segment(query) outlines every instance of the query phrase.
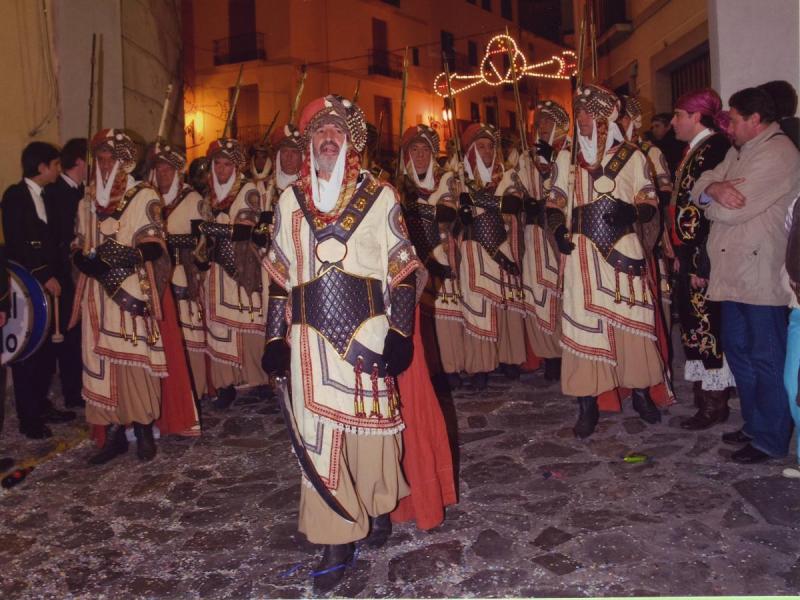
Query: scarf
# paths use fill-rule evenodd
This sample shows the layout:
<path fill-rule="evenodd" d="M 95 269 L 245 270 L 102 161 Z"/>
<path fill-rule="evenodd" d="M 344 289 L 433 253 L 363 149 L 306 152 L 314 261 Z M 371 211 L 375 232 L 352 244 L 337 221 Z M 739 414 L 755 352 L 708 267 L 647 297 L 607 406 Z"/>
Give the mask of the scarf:
<path fill-rule="evenodd" d="M 328 213 L 336 207 L 337 203 L 343 183 L 345 171 L 345 158 L 347 154 L 347 141 L 345 140 L 342 145 L 329 180 L 320 179 L 317 175 L 317 171 L 316 160 L 314 154 L 313 147 L 309 148 L 311 163 L 310 175 L 311 179 L 311 187 L 312 201 L 317 208 L 324 213 Z"/>

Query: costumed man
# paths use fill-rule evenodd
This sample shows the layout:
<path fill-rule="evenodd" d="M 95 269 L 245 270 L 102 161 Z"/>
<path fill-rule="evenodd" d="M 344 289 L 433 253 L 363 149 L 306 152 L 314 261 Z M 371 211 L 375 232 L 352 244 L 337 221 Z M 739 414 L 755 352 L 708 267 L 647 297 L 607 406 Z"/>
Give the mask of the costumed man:
<path fill-rule="evenodd" d="M 207 154 L 211 175 L 209 197 L 203 204 L 203 220 L 194 221 L 192 231 L 200 236 L 195 252 L 202 269 L 208 269 L 203 299 L 205 314 L 207 352 L 211 360 L 210 369 L 211 382 L 218 391 L 213 406 L 221 410 L 230 408 L 239 389 L 266 385 L 268 381 L 260 366 L 265 328 L 264 319 L 269 278 L 261 267 L 262 252 L 269 242 L 268 226 L 273 215 L 262 209 L 261 198 L 254 184 L 244 177 L 245 158 L 238 140 L 223 138 L 211 143 Z"/>
<path fill-rule="evenodd" d="M 246 175 L 259 192 L 262 203 L 262 208 L 265 204 L 272 177 L 274 164 L 270 154 L 270 148 L 265 138 L 249 148 L 249 160 Z"/>
<path fill-rule="evenodd" d="M 524 319 L 525 309 L 520 267 L 522 234 L 518 216 L 522 205 L 521 196 L 512 188 L 510 175 L 505 177 L 497 130 L 491 125 L 472 123 L 464 132 L 461 139 L 462 148 L 466 148 L 463 164 L 469 192 L 461 192 L 459 213 L 464 229 L 459 246 L 461 258 L 459 277 L 462 296 L 462 306 L 467 334 L 465 338 L 466 370 L 472 377 L 472 387 L 479 390 L 487 388 L 488 373 L 500 366 L 506 376 L 513 379 L 519 377 L 520 365 L 526 358 Z"/>
<path fill-rule="evenodd" d="M 291 373 L 291 401 L 287 425 L 300 439 L 292 438 L 304 471 L 299 510 L 299 530 L 313 543 L 325 546 L 313 585 L 317 594 L 331 589 L 340 581 L 353 556 L 354 542 L 369 535 L 368 545 L 381 546 L 391 533 L 390 511 L 410 492 L 400 466 L 403 425 L 394 378 L 411 364 L 415 305 L 427 276 L 411 245 L 396 192 L 361 168 L 359 157 L 367 138 L 363 112 L 348 100 L 333 95 L 313 100 L 302 112 L 299 124 L 307 150 L 299 180 L 282 194 L 275 211 L 275 236 L 265 264 L 271 279 L 267 340 L 263 360 L 264 370 L 273 374 Z"/>
<path fill-rule="evenodd" d="M 429 370 L 433 373 L 444 371 L 450 390 L 460 387 L 460 372 L 465 369 L 464 323 L 457 278 L 456 242 L 452 234 L 453 225 L 457 217 L 456 199 L 458 192 L 454 174 L 439 167 L 434 158 L 439 149 L 439 135 L 427 125 L 420 124 L 408 128 L 402 137 L 401 152 L 404 175 L 401 185 L 404 210 L 410 236 L 418 257 L 426 266 L 429 277 L 420 302 Z M 438 357 L 434 352 L 438 347 Z"/>
<path fill-rule="evenodd" d="M 730 388 L 735 387 L 735 381 L 722 351 L 721 324 L 721 305 L 708 299 L 706 295 L 710 273 L 710 262 L 706 247 L 711 223 L 704 217 L 704 209 L 692 203 L 690 197 L 693 186 L 702 173 L 715 167 L 723 160 L 730 146 L 729 138 L 723 132 L 727 127 L 727 114 L 722 109 L 722 102 L 715 90 L 705 89 L 683 95 L 676 104 L 672 124 L 677 139 L 688 144 L 688 151 L 679 165 L 669 209 L 668 227 L 675 253 L 677 279 L 674 299 L 677 304 L 681 330 L 681 339 L 686 359 L 684 374 L 686 381 L 692 381 L 697 414 L 681 423 L 681 427 L 691 430 L 705 429 L 728 418 Z"/>
<path fill-rule="evenodd" d="M 301 145 L 301 134 L 295 125 L 288 123 L 283 127 L 275 130 L 270 137 L 270 143 L 274 153 L 275 167 L 271 193 L 266 204 L 267 210 L 271 210 L 272 205 L 276 202 L 285 189 L 289 187 L 298 179 L 303 160 L 303 149 Z"/>
<path fill-rule="evenodd" d="M 197 236 L 191 233 L 191 222 L 202 219 L 201 207 L 204 198 L 183 180 L 186 159 L 183 153 L 169 146 L 157 145 L 154 157 L 153 182 L 162 198 L 164 206 L 162 211 L 167 233 L 167 246 L 173 266 L 171 281 L 172 291 L 177 307 L 183 342 L 186 351 L 196 397 L 201 398 L 207 391 L 206 360 L 206 335 L 201 304 L 201 292 L 205 275 L 198 267 L 194 255 L 194 250 L 197 244 Z"/>
<path fill-rule="evenodd" d="M 619 120 L 619 126 L 626 140 L 638 146 L 647 159 L 651 177 L 654 183 L 659 201 L 659 215 L 663 224 L 668 221 L 667 212 L 673 188 L 671 172 L 665 156 L 659 147 L 652 142 L 644 139 L 640 134 L 642 126 L 642 109 L 640 101 L 634 96 L 621 95 L 622 108 Z M 670 331 L 672 313 L 670 279 L 670 268 L 675 256 L 667 229 L 662 227 L 662 233 L 657 243 L 656 253 L 659 281 L 659 289 L 662 311 L 657 317 L 663 316 L 666 332 Z M 670 340 L 664 342 L 669 346 Z"/>
<path fill-rule="evenodd" d="M 126 427 L 132 423 L 137 441 L 137 455 L 141 461 L 152 460 L 156 452 L 152 426 L 157 419 L 160 433 L 199 434 L 199 427 L 194 397 L 184 356 L 169 282 L 171 267 L 166 249 L 161 197 L 150 184 L 135 181 L 130 175 L 136 164 L 136 145 L 126 132 L 116 129 L 103 129 L 90 141 L 95 164 L 85 195 L 78 208 L 77 236 L 74 244 L 73 263 L 82 274 L 76 287 L 76 299 L 69 327 L 82 323 L 83 357 L 83 395 L 86 402 L 86 418 L 90 424 L 104 428 L 103 448 L 89 459 L 90 464 L 102 464 L 127 451 Z"/>
<path fill-rule="evenodd" d="M 528 339 L 534 354 L 544 360 L 544 375 L 546 380 L 555 381 L 560 379 L 561 360 L 560 333 L 560 305 L 558 283 L 560 264 L 560 256 L 552 236 L 546 228 L 545 215 L 546 198 L 552 189 L 559 163 L 568 168 L 570 146 L 568 137 L 570 122 L 569 116 L 565 109 L 555 101 L 547 100 L 537 104 L 535 115 L 535 133 L 537 157 L 533 164 L 535 170 L 522 170 L 520 174 L 531 173 L 528 177 L 522 176 L 528 191 L 524 203 L 525 218 L 523 272 L 526 311 L 525 326 Z"/>
<path fill-rule="evenodd" d="M 579 415 L 573 431 L 577 437 L 584 438 L 592 434 L 599 418 L 597 396 L 619 387 L 631 388 L 634 408 L 647 423 L 658 423 L 662 416 L 650 397 L 649 388 L 663 381 L 663 364 L 656 342 L 656 308 L 648 273 L 646 248 L 652 248 L 659 234 L 658 203 L 646 158 L 636 146 L 625 142 L 617 124 L 619 101 L 611 91 L 596 85 L 587 85 L 576 92 L 574 107 L 578 128 L 579 155 L 573 194 L 550 193 L 546 219 L 563 255 L 562 336 L 561 343 L 564 350 L 561 379 L 563 394 L 577 396 Z M 568 169 L 559 169 L 553 190 L 568 190 Z M 570 217 L 571 233 L 566 227 Z"/>

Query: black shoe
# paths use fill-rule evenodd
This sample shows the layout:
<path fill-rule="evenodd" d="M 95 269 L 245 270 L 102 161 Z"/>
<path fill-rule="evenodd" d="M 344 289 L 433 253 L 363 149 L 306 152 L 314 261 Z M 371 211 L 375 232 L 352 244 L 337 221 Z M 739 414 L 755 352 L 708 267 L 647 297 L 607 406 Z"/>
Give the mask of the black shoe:
<path fill-rule="evenodd" d="M 452 391 L 460 388 L 462 385 L 461 376 L 457 373 L 448 373 L 446 375 L 448 388 Z"/>
<path fill-rule="evenodd" d="M 371 526 L 370 532 L 365 541 L 366 545 L 374 549 L 380 548 L 386 543 L 392 532 L 392 525 L 390 515 L 387 513 L 374 518 L 370 518 Z"/>
<path fill-rule="evenodd" d="M 662 417 L 660 412 L 652 400 L 647 389 L 634 389 L 632 392 L 632 401 L 633 407 L 642 419 L 649 424 L 654 424 L 660 422 Z"/>
<path fill-rule="evenodd" d="M 62 411 L 52 407 L 48 408 L 41 417 L 45 423 L 63 423 L 71 421 L 76 418 L 76 413 L 72 411 Z"/>
<path fill-rule="evenodd" d="M 734 452 L 731 456 L 732 461 L 742 464 L 755 464 L 767 461 L 773 457 L 759 450 L 748 443 L 742 448 Z"/>
<path fill-rule="evenodd" d="M 30 439 L 47 439 L 53 437 L 52 431 L 46 425 L 42 424 L 37 426 L 31 427 L 20 428 L 20 432 L 26 437 Z"/>
<path fill-rule="evenodd" d="M 521 374 L 520 366 L 515 364 L 501 363 L 500 365 L 501 371 L 506 378 L 512 380 L 516 380 L 520 378 L 520 372 Z"/>
<path fill-rule="evenodd" d="M 96 465 L 104 464 L 118 456 L 127 452 L 128 448 L 128 443 L 125 431 L 125 427 L 121 425 L 111 425 L 106 427 L 106 437 L 105 442 L 101 450 L 89 458 L 89 464 Z"/>
<path fill-rule="evenodd" d="M 721 436 L 722 442 L 735 445 L 742 444 L 747 444 L 753 439 L 741 430 L 741 429 L 734 431 L 725 433 Z"/>
<path fill-rule="evenodd" d="M 212 403 L 213 407 L 218 410 L 227 410 L 232 405 L 236 398 L 236 389 L 232 384 L 226 387 L 218 390 L 217 398 Z"/>
<path fill-rule="evenodd" d="M 145 461 L 150 461 L 156 456 L 157 450 L 153 434 L 153 423 L 146 425 L 134 422 L 134 431 L 137 441 L 137 455 L 140 460 Z"/>
<path fill-rule="evenodd" d="M 471 386 L 473 390 L 482 391 L 487 389 L 488 385 L 488 373 L 476 373 L 471 376 Z"/>
<path fill-rule="evenodd" d="M 316 595 L 324 594 L 334 589 L 341 581 L 344 577 L 346 569 L 351 565 L 355 550 L 355 543 L 347 543 L 349 544 L 327 545 L 324 546 L 323 555 L 321 560 L 312 576 L 314 577 L 313 586 L 313 590 Z"/>
<path fill-rule="evenodd" d="M 590 436 L 594 431 L 599 420 L 599 411 L 596 397 L 591 396 L 577 397 L 579 412 L 578 418 L 573 428 L 574 435 L 579 438 L 585 438 Z"/>
<path fill-rule="evenodd" d="M 561 358 L 549 358 L 544 360 L 544 378 L 548 381 L 559 381 L 561 376 Z"/>

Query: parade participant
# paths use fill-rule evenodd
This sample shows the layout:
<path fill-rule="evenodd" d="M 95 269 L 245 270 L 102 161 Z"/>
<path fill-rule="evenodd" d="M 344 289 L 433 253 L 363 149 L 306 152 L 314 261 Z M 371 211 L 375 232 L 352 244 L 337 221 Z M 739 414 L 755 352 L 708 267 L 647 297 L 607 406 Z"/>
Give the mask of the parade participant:
<path fill-rule="evenodd" d="M 402 138 L 401 152 L 404 175 L 400 185 L 403 196 L 403 205 L 410 236 L 418 256 L 428 270 L 429 278 L 420 301 L 423 327 L 436 335 L 422 335 L 428 346 L 426 354 L 431 372 L 437 372 L 440 363 L 451 390 L 460 386 L 460 372 L 465 369 L 464 326 L 463 316 L 459 302 L 459 291 L 457 277 L 456 243 L 452 235 L 452 228 L 457 216 L 455 199 L 457 195 L 456 180 L 452 172 L 441 169 L 434 159 L 439 147 L 439 136 L 433 129 L 424 125 L 408 127 Z"/>
<path fill-rule="evenodd" d="M 200 398 L 207 392 L 206 361 L 206 337 L 201 304 L 201 291 L 205 274 L 199 270 L 193 254 L 198 239 L 191 232 L 191 221 L 202 219 L 201 210 L 202 196 L 182 180 L 186 161 L 184 154 L 169 146 L 158 145 L 154 156 L 153 181 L 164 203 L 163 213 L 167 234 L 167 246 L 173 265 L 171 281 L 172 291 L 177 307 L 183 342 L 188 360 L 196 397 Z"/>
<path fill-rule="evenodd" d="M 673 299 L 677 306 L 681 330 L 681 340 L 686 360 L 684 372 L 685 379 L 692 382 L 697 413 L 681 423 L 681 427 L 691 430 L 705 429 L 728 418 L 730 388 L 736 385 L 723 354 L 722 348 L 720 304 L 707 298 L 707 289 L 710 272 L 710 265 L 706 246 L 710 227 L 703 210 L 691 202 L 690 194 L 695 181 L 707 170 L 712 169 L 723 160 L 730 146 L 729 140 L 723 132 L 727 125 L 727 114 L 722 111 L 722 102 L 715 90 L 705 89 L 686 94 L 677 101 L 671 123 L 678 140 L 688 143 L 688 151 L 678 168 L 668 213 L 670 217 L 667 223 L 675 253 L 677 279 Z"/>
<path fill-rule="evenodd" d="M 568 168 L 570 146 L 568 139 L 570 120 L 566 110 L 555 101 L 547 100 L 536 105 L 535 131 L 537 158 L 530 182 L 526 181 L 525 216 L 523 275 L 526 311 L 525 328 L 531 348 L 537 357 L 544 359 L 544 375 L 547 380 L 556 381 L 560 379 L 561 360 L 560 333 L 560 303 L 558 297 L 558 283 L 560 256 L 554 242 L 545 225 L 545 200 L 552 188 L 554 181 L 553 170 L 558 168 L 557 162 L 562 164 L 561 168 Z"/>
<path fill-rule="evenodd" d="M 44 187 L 56 181 L 60 173 L 60 156 L 57 148 L 45 142 L 32 142 L 24 148 L 21 158 L 23 180 L 6 188 L 2 198 L 2 222 L 8 259 L 15 261 L 31 273 L 56 303 L 61 293 L 61 286 L 56 277 L 58 270 L 58 251 L 52 235 L 54 223 L 49 222 L 42 194 Z M 55 410 L 47 401 L 50 379 L 45 375 L 51 372 L 53 356 L 52 344 L 49 333 L 40 347 L 24 360 L 15 361 L 11 366 L 15 400 L 20 432 L 28 438 L 36 439 L 49 438 L 52 434 L 46 423 L 62 423 L 76 418 L 75 412 Z"/>
<path fill-rule="evenodd" d="M 360 158 L 367 134 L 362 111 L 348 100 L 333 95 L 313 100 L 302 112 L 299 124 L 307 150 L 299 180 L 282 194 L 275 211 L 275 236 L 265 264 L 271 278 L 267 339 L 263 360 L 264 370 L 276 374 L 291 372 L 291 420 L 296 421 L 300 441 L 295 446 L 306 460 L 299 509 L 299 529 L 312 543 L 325 545 L 314 583 L 315 594 L 330 590 L 342 579 L 354 553 L 354 542 L 369 535 L 367 544 L 377 546 L 385 543 L 391 531 L 390 511 L 410 492 L 400 467 L 402 422 L 394 378 L 410 365 L 415 304 L 427 277 L 407 234 L 398 198 L 392 187 L 380 184 L 369 172 L 361 169 Z"/>
<path fill-rule="evenodd" d="M 92 154 L 96 158 L 85 196 L 78 208 L 77 234 L 72 262 L 84 275 L 78 282 L 74 308 L 69 327 L 76 326 L 79 318 L 82 324 L 83 354 L 83 395 L 86 401 L 86 416 L 88 423 L 105 428 L 104 446 L 88 460 L 93 464 L 102 464 L 127 451 L 126 426 L 132 423 L 137 441 L 137 454 L 140 460 L 151 460 L 157 454 L 152 425 L 158 419 L 161 433 L 197 434 L 200 430 L 169 284 L 170 264 L 166 249 L 161 198 L 150 184 L 135 181 L 130 175 L 136 163 L 136 146 L 126 132 L 115 129 L 103 129 L 91 141 Z"/>
<path fill-rule="evenodd" d="M 497 130 L 491 125 L 473 123 L 462 133 L 461 146 L 466 149 L 463 162 L 469 192 L 460 195 L 460 215 L 464 230 L 460 242 L 460 274 L 462 305 L 467 334 L 465 338 L 466 370 L 471 376 L 474 389 L 486 389 L 489 373 L 500 365 L 508 378 L 519 377 L 519 366 L 526 358 L 523 317 L 524 309 L 520 265 L 521 251 L 521 234 L 518 217 L 522 201 L 511 188 L 504 198 L 504 191 L 511 186 L 511 174 L 505 177 Z"/>
<path fill-rule="evenodd" d="M 207 352 L 211 360 L 211 379 L 217 390 L 215 409 L 228 409 L 236 397 L 237 389 L 267 385 L 267 379 L 260 366 L 265 328 L 264 321 L 268 284 L 266 273 L 261 267 L 261 252 L 268 244 L 268 224 L 271 217 L 261 206 L 261 200 L 255 185 L 244 177 L 245 158 L 238 140 L 223 137 L 211 143 L 207 155 L 211 176 L 209 197 L 203 205 L 207 211 L 203 222 L 195 221 L 195 233 L 200 234 L 196 253 L 198 260 L 208 268 L 203 299 L 205 312 Z"/>
<path fill-rule="evenodd" d="M 275 154 L 274 185 L 275 191 L 273 201 L 267 206 L 271 206 L 279 198 L 283 191 L 297 180 L 303 162 L 303 149 L 301 145 L 301 135 L 297 127 L 288 122 L 284 127 L 276 129 L 270 137 L 271 146 Z"/>
<path fill-rule="evenodd" d="M 656 217 L 658 204 L 645 156 L 636 146 L 625 142 L 616 122 L 620 102 L 611 91 L 596 85 L 587 85 L 576 92 L 574 107 L 578 128 L 579 152 L 573 199 L 557 191 L 568 189 L 568 172 L 559 171 L 548 201 L 547 222 L 563 255 L 562 344 L 564 350 L 561 381 L 564 394 L 577 396 L 579 415 L 573 431 L 581 439 L 592 434 L 599 418 L 597 395 L 619 387 L 632 388 L 633 407 L 647 423 L 659 422 L 662 416 L 650 397 L 648 388 L 663 382 L 663 363 L 656 344 L 655 308 L 647 271 L 645 247 L 652 247 L 659 234 Z M 633 230 L 638 223 L 646 239 L 642 240 Z M 565 211 L 571 218 L 571 236 L 567 229 Z"/>

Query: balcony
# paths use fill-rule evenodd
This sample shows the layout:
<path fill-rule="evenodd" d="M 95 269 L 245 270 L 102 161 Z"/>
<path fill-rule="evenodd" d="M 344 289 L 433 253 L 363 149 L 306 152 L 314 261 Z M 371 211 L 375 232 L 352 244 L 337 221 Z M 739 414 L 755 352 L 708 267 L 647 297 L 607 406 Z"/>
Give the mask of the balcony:
<path fill-rule="evenodd" d="M 266 53 L 264 47 L 264 37 L 262 33 L 258 32 L 249 33 L 233 37 L 214 40 L 213 44 L 214 66 L 229 64 L 239 63 L 252 60 L 262 60 L 266 59 Z"/>
<path fill-rule="evenodd" d="M 459 53 L 452 50 L 444 50 L 451 73 L 459 73 L 463 74 L 470 73 L 475 73 L 480 69 L 479 65 L 471 65 L 468 54 Z M 475 60 L 479 63 L 480 57 Z M 442 69 L 444 68 L 444 64 L 442 64 Z"/>
<path fill-rule="evenodd" d="M 371 49 L 369 57 L 368 72 L 369 75 L 380 75 L 397 79 L 402 79 L 403 69 L 403 60 L 401 56 L 382 49 Z"/>
<path fill-rule="evenodd" d="M 267 124 L 249 125 L 243 125 L 239 126 L 235 122 L 232 128 L 231 135 L 237 139 L 245 148 L 248 148 L 255 144 L 263 142 L 268 126 Z"/>

